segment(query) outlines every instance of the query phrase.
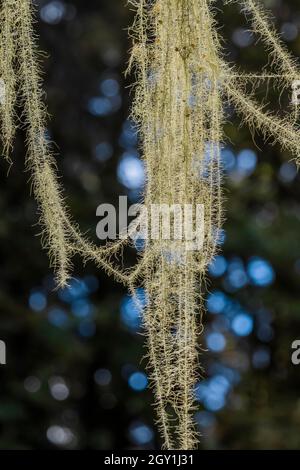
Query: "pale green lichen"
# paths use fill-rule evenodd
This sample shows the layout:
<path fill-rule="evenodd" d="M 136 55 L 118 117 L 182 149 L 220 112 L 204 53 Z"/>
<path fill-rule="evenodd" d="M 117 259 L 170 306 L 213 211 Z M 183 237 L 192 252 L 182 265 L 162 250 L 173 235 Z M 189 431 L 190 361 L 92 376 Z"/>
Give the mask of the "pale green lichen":
<path fill-rule="evenodd" d="M 15 110 L 17 93 L 22 97 L 22 122 L 27 132 L 27 167 L 31 170 L 33 191 L 39 206 L 43 245 L 49 250 L 59 286 L 65 285 L 70 275 L 72 256 L 77 253 L 86 261 L 91 260 L 130 289 L 134 297 L 136 286 L 144 286 L 148 301 L 145 310 L 136 297 L 143 315 L 148 347 L 149 367 L 154 390 L 158 421 L 164 447 L 168 449 L 192 449 L 197 447 L 198 438 L 193 421 L 194 405 L 194 388 L 199 376 L 199 336 L 202 332 L 203 298 L 207 265 L 215 255 L 222 221 L 222 203 L 220 150 L 223 137 L 223 102 L 229 100 L 251 128 L 257 129 L 287 149 L 300 161 L 300 134 L 289 118 L 279 118 L 255 102 L 254 94 L 245 94 L 245 83 L 253 81 L 253 89 L 263 81 L 273 81 L 285 88 L 291 88 L 292 81 L 300 77 L 298 65 L 289 56 L 259 4 L 253 0 L 239 0 L 255 31 L 262 37 L 271 55 L 274 72 L 245 75 L 224 62 L 214 15 L 214 0 L 130 0 L 137 13 L 131 32 L 133 43 L 130 67 L 135 69 L 137 79 L 132 115 L 138 126 L 142 142 L 142 152 L 147 170 L 147 181 L 144 197 L 145 206 L 150 210 L 153 204 L 204 205 L 203 246 L 198 250 L 189 250 L 185 241 L 169 241 L 162 238 L 148 241 L 136 267 L 129 271 L 113 262 L 128 242 L 128 237 L 100 249 L 87 240 L 70 218 L 57 177 L 54 158 L 45 132 L 47 119 L 39 70 L 37 45 L 34 37 L 32 4 L 30 0 L 3 0 L 1 6 L 1 48 L 0 65 L 5 95 L 0 104 L 2 137 L 5 154 L 10 150 L 17 125 Z"/>

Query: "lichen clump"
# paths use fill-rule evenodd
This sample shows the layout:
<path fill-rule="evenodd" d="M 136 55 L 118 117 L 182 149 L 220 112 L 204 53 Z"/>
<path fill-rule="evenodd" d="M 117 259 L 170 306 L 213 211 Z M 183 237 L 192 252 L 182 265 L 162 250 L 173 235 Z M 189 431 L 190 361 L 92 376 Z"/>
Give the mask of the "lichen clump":
<path fill-rule="evenodd" d="M 284 118 L 276 116 L 257 103 L 254 97 L 255 87 L 265 80 L 290 89 L 293 81 L 300 78 L 299 69 L 295 61 L 291 59 L 260 5 L 255 0 L 239 0 L 255 33 L 261 36 L 272 59 L 271 63 L 272 71 L 261 74 L 244 74 L 225 62 L 215 21 L 213 0 L 130 0 L 136 11 L 135 21 L 130 31 L 133 41 L 129 70 L 134 69 L 136 76 L 135 96 L 132 112 L 141 140 L 141 150 L 147 172 L 144 202 L 149 214 L 153 205 L 203 207 L 203 223 L 200 227 L 202 244 L 196 249 L 191 249 L 186 240 L 169 240 L 160 236 L 148 239 L 136 265 L 129 271 L 122 267 L 122 250 L 129 242 L 129 236 L 100 248 L 87 240 L 70 217 L 57 176 L 55 161 L 46 131 L 47 116 L 39 70 L 39 56 L 33 29 L 33 14 L 31 0 L 3 0 L 1 4 L 0 59 L 0 97 L 1 131 L 4 155 L 9 158 L 18 122 L 25 127 L 27 134 L 27 149 L 26 164 L 32 175 L 31 184 L 39 207 L 43 246 L 48 250 L 56 275 L 58 286 L 66 285 L 71 274 L 71 259 L 77 253 L 85 262 L 91 260 L 120 282 L 127 286 L 141 309 L 145 327 L 150 374 L 154 391 L 158 422 L 164 447 L 168 449 L 192 449 L 197 447 L 198 438 L 193 421 L 195 407 L 194 388 L 200 377 L 199 355 L 206 270 L 216 252 L 221 232 L 222 216 L 221 166 L 220 151 L 223 139 L 223 110 L 225 102 L 231 102 L 247 124 L 280 144 L 300 160 L 300 137 L 295 122 L 297 114 Z M 135 294 L 137 286 L 144 286 L 148 305 L 142 306 Z M 21 98 L 22 114 L 19 121 L 16 117 L 16 96 Z M 196 211 L 190 213 L 193 226 L 197 229 Z M 247 87 L 250 80 L 254 92 L 249 93 Z M 116 263 L 119 254 L 120 264 Z"/>

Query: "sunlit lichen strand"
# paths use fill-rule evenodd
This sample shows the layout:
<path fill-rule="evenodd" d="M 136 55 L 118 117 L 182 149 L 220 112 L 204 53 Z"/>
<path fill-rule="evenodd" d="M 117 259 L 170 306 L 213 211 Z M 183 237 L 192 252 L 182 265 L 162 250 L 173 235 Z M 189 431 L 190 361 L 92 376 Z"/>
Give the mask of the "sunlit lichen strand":
<path fill-rule="evenodd" d="M 187 449 L 194 448 L 197 441 L 192 420 L 194 405 L 192 393 L 197 379 L 198 336 L 201 331 L 201 284 L 207 265 L 214 255 L 216 242 L 221 223 L 220 150 L 222 116 L 221 97 L 219 89 L 220 65 L 218 58 L 219 44 L 213 36 L 213 21 L 205 2 L 187 2 L 175 0 L 157 1 L 150 10 L 148 2 L 134 2 L 139 12 L 132 32 L 134 43 L 131 59 L 137 64 L 138 82 L 133 109 L 133 118 L 138 123 L 143 145 L 143 156 L 147 170 L 147 184 L 144 202 L 150 211 L 151 204 L 191 204 L 194 208 L 198 204 L 203 204 L 205 217 L 204 232 L 204 247 L 199 251 L 188 251 L 184 242 L 169 244 L 164 240 L 150 242 L 147 247 L 150 266 L 145 274 L 144 283 L 149 300 L 145 315 L 145 321 L 148 338 L 150 363 L 152 367 L 159 421 L 166 447 Z"/>
<path fill-rule="evenodd" d="M 1 9 L 0 14 L 0 68 L 1 90 L 0 116 L 1 118 L 1 130 L 3 145 L 3 153 L 6 159 L 10 161 L 10 153 L 13 145 L 13 141 L 17 126 L 17 122 L 15 110 L 16 98 L 16 77 L 14 69 L 14 63 L 16 55 L 16 51 L 17 43 L 15 39 L 15 34 L 18 24 L 18 15 L 15 6 L 14 0 L 7 0 Z"/>

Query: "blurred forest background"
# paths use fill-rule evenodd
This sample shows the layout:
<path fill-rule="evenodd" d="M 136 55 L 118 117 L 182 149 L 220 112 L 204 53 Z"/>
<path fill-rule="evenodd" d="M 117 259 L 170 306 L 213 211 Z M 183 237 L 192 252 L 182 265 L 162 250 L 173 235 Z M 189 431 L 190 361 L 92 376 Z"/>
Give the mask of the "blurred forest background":
<path fill-rule="evenodd" d="M 36 206 L 30 194 L 29 175 L 24 168 L 24 135 L 20 130 L 10 171 L 3 159 L 1 164 L 0 211 L 0 337 L 7 345 L 7 365 L 0 366 L 0 449 L 153 449 L 161 446 L 155 430 L 151 391 L 148 386 L 141 325 L 135 306 L 125 290 L 92 265 L 75 264 L 75 276 L 69 289 L 55 291 L 46 253 L 41 250 Z M 195 418 L 202 434 L 201 449 L 233 449 L 300 448 L 300 368 L 291 364 L 291 344 L 300 334 L 300 178 L 288 154 L 264 144 L 260 135 L 252 136 L 247 128 L 239 127 L 239 118 L 228 106 L 226 129 L 228 136 L 222 154 L 227 215 L 220 254 L 210 267 L 203 345 L 206 349 L 201 358 L 204 369 L 204 380 L 197 385 L 195 392 L 199 406 Z M 139 158 L 138 139 L 129 116 L 132 94 L 129 86 L 135 77 L 124 78 L 130 47 L 127 30 L 133 19 L 133 13 L 123 0 L 42 0 L 37 2 L 37 25 L 41 48 L 47 55 L 42 60 L 47 103 L 51 117 L 48 130 L 49 136 L 57 145 L 57 161 L 68 202 L 81 228 L 95 238 L 97 206 L 104 202 L 117 203 L 119 195 L 127 194 L 134 203 L 143 190 L 144 168 Z M 260 70 L 269 59 L 262 46 L 248 30 L 244 19 L 235 7 L 224 6 L 218 1 L 218 17 L 227 58 L 247 70 Z M 300 57 L 300 0 L 269 0 L 264 2 L 273 12 L 277 27 L 290 50 Z M 268 99 L 278 108 L 278 95 L 270 89 Z M 286 107 L 287 98 L 283 96 L 281 106 Z M 267 91 L 262 88 L 259 93 L 262 99 Z"/>

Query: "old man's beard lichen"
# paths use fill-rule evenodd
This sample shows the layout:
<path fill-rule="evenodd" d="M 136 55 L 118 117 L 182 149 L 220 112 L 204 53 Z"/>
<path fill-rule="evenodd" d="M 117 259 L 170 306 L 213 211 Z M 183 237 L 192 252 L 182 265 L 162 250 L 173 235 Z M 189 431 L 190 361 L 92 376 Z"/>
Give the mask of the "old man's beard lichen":
<path fill-rule="evenodd" d="M 199 376 L 198 354 L 199 350 L 199 336 L 202 330 L 203 298 L 207 265 L 216 253 L 222 219 L 222 205 L 220 151 L 222 139 L 223 105 L 225 100 L 230 102 L 242 116 L 246 124 L 279 143 L 299 160 L 300 143 L 299 134 L 294 124 L 298 112 L 280 118 L 255 102 L 254 89 L 264 81 L 289 89 L 300 76 L 298 67 L 288 54 L 258 3 L 253 0 L 239 0 L 254 30 L 263 40 L 270 54 L 274 71 L 262 74 L 242 74 L 224 61 L 213 13 L 214 0 L 134 0 L 130 2 L 135 8 L 137 13 L 131 32 L 133 44 L 130 67 L 135 67 L 137 77 L 132 115 L 140 133 L 142 152 L 148 174 L 143 203 L 149 208 L 154 204 L 204 205 L 203 247 L 199 250 L 188 250 L 184 241 L 170 242 L 161 238 L 149 240 L 136 265 L 130 272 L 122 267 L 122 251 L 130 238 L 122 239 L 112 244 L 99 248 L 84 237 L 71 219 L 57 177 L 55 163 L 46 131 L 47 115 L 44 103 L 38 64 L 38 54 L 33 32 L 32 7 L 30 0 L 3 0 L 1 4 L 0 61 L 1 78 L 0 91 L 1 132 L 5 154 L 8 158 L 16 128 L 16 95 L 22 99 L 22 122 L 27 132 L 28 151 L 26 161 L 32 176 L 33 191 L 39 206 L 43 243 L 48 251 L 55 270 L 58 286 L 64 286 L 70 277 L 72 256 L 79 253 L 84 261 L 91 260 L 130 289 L 135 297 L 136 286 L 144 286 L 147 299 L 146 307 L 137 299 L 144 321 L 148 350 L 150 372 L 154 389 L 158 421 L 165 448 L 195 449 L 198 441 L 193 422 L 194 404 L 194 388 Z M 253 92 L 249 93 L 247 85 L 251 81 Z M 115 261 L 119 254 L 120 264 Z"/>

